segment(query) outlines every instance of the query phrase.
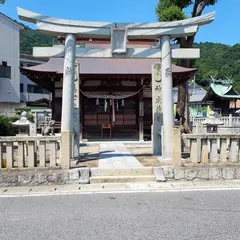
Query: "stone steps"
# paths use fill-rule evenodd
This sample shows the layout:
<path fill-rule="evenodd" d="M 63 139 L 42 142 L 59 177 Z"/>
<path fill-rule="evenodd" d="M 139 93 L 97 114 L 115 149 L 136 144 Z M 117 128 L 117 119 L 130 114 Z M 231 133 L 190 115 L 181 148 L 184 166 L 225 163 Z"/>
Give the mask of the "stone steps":
<path fill-rule="evenodd" d="M 114 168 L 110 169 L 96 168 L 91 168 L 91 175 L 92 177 L 103 176 L 131 176 L 148 175 L 153 175 L 154 173 L 153 168 L 151 167 L 141 167 L 137 168 Z"/>
<path fill-rule="evenodd" d="M 137 168 L 113 169 L 91 168 L 90 173 L 90 183 L 117 183 L 136 182 L 146 182 L 165 181 L 165 179 L 162 170 L 158 171 L 156 171 L 156 169 L 152 167 L 141 167 Z"/>
<path fill-rule="evenodd" d="M 118 183 L 135 182 L 154 182 L 155 180 L 155 176 L 153 175 L 144 175 L 130 176 L 124 175 L 126 176 L 100 176 L 90 177 L 90 183 Z"/>

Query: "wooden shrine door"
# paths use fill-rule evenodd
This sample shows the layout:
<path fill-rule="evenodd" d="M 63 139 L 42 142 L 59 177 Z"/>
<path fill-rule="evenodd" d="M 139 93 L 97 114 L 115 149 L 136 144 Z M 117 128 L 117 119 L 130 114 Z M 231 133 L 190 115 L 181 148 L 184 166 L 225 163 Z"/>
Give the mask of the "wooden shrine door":
<path fill-rule="evenodd" d="M 129 98 L 123 100 L 116 100 L 111 102 L 110 100 L 90 98 L 84 97 L 83 100 L 83 137 L 87 139 L 91 139 L 93 138 L 98 139 L 102 138 L 101 133 L 101 126 L 111 124 L 112 128 L 112 138 L 137 138 L 138 136 L 137 132 L 138 126 L 137 116 L 138 114 L 138 101 L 136 96 Z M 106 134 L 104 138 L 108 138 L 110 134 Z M 113 108 L 113 103 L 114 101 L 114 111 Z"/>

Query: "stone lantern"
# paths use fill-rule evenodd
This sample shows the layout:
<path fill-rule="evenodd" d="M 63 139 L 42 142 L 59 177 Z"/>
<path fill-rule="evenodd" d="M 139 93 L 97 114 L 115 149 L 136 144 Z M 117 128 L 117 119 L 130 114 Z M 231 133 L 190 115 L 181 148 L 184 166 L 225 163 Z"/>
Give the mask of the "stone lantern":
<path fill-rule="evenodd" d="M 27 112 L 23 111 L 21 114 L 20 119 L 18 120 L 11 124 L 18 129 L 18 133 L 17 135 L 25 136 L 29 136 L 30 134 L 30 126 L 31 122 L 27 119 Z"/>
<path fill-rule="evenodd" d="M 203 125 L 206 125 L 207 129 L 207 133 L 217 133 L 218 131 L 218 127 L 219 125 L 223 125 L 224 123 L 220 121 L 221 120 L 215 117 L 215 113 L 216 112 L 212 111 L 209 113 L 209 117 L 203 122 Z"/>

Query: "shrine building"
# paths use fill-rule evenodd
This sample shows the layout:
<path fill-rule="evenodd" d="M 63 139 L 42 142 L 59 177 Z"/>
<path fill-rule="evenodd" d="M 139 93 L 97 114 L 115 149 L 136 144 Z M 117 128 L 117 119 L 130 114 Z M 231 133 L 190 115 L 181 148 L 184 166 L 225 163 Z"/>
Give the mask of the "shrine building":
<path fill-rule="evenodd" d="M 80 126 L 81 138 L 89 140 L 98 139 L 121 139 L 144 140 L 151 140 L 152 111 L 152 86 L 151 82 L 152 76 L 152 67 L 153 63 L 159 62 L 159 59 L 132 59 L 88 58 L 75 58 L 80 66 Z M 64 58 L 50 58 L 48 62 L 35 66 L 21 68 L 21 72 L 35 83 L 52 93 L 52 118 L 61 124 L 62 101 L 63 71 Z M 187 80 L 195 73 L 196 69 L 184 68 L 172 64 L 172 71 L 173 87 L 175 87 L 180 83 Z M 86 47 L 109 47 L 110 42 L 105 40 L 79 39 L 77 44 Z M 131 41 L 129 44 L 133 47 L 148 47 L 157 48 L 159 44 L 154 41 L 143 41 Z M 111 125 L 111 135 L 109 130 L 102 130 L 107 125 Z"/>

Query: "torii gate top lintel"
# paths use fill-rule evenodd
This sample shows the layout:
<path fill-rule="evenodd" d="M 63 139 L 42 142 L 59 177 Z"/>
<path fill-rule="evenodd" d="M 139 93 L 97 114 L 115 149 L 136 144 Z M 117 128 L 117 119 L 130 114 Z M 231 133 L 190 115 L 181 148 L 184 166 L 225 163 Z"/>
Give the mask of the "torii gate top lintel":
<path fill-rule="evenodd" d="M 120 29 L 127 29 L 127 33 L 128 39 L 155 39 L 163 35 L 167 35 L 171 38 L 193 35 L 197 32 L 199 26 L 205 25 L 210 23 L 214 20 L 215 12 L 210 13 L 197 17 L 178 21 L 166 22 L 140 23 L 124 23 L 102 22 L 95 22 L 79 21 L 60 19 L 49 17 L 33 12 L 17 7 L 18 15 L 20 19 L 29 22 L 36 24 L 39 31 L 50 34 L 54 36 L 63 36 L 70 33 L 78 35 L 82 37 L 97 38 L 111 38 L 111 32 L 113 28 Z"/>

